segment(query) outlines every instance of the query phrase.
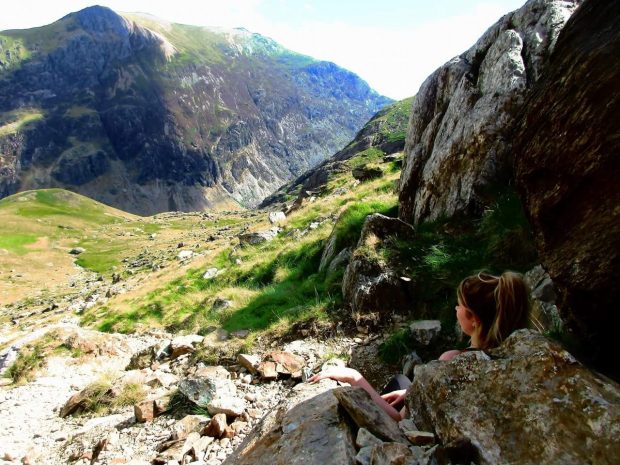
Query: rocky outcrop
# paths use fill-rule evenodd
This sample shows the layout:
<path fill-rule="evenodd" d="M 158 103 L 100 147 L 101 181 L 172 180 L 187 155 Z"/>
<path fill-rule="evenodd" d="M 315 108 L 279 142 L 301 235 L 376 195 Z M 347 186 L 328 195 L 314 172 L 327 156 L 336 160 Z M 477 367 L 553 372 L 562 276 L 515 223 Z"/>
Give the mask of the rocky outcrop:
<path fill-rule="evenodd" d="M 342 284 L 343 300 L 348 303 L 354 313 L 365 314 L 377 313 L 385 316 L 393 312 L 402 312 L 406 313 L 411 310 L 413 291 L 410 279 L 403 279 L 396 267 L 381 255 L 381 251 L 391 240 L 414 240 L 414 231 L 412 226 L 398 219 L 388 217 L 377 213 L 367 216 L 356 249 L 346 269 Z"/>
<path fill-rule="evenodd" d="M 581 464 L 585 463 L 614 464 L 620 453 L 620 386 L 612 381 L 590 372 L 559 345 L 532 331 L 520 330 L 511 335 L 499 348 L 491 351 L 488 355 L 480 351 L 461 354 L 448 363 L 438 361 L 416 367 L 413 384 L 408 392 L 408 407 L 417 426 L 434 431 L 453 457 L 459 457 L 459 463 L 494 464 Z"/>
<path fill-rule="evenodd" d="M 553 49 L 559 32 L 580 1 L 529 0 L 522 8 L 504 16 L 481 37 L 473 47 L 436 70 L 422 85 L 414 101 L 405 150 L 406 157 L 400 181 L 400 218 L 413 224 L 459 213 L 480 213 L 484 204 L 484 191 L 491 183 L 502 183 L 511 164 L 511 144 L 510 133 L 527 91 L 543 74 L 548 56 Z"/>
<path fill-rule="evenodd" d="M 24 51 L 8 65 L 0 64 L 0 124 L 5 130 L 0 138 L 0 195 L 5 196 L 23 190 L 50 187 L 65 187 L 127 211 L 146 215 L 171 210 L 194 211 L 212 207 L 253 206 L 267 195 L 340 149 L 371 116 L 391 101 L 379 95 L 354 74 L 331 63 L 322 62 L 290 52 L 271 40 L 244 30 L 219 30 L 172 24 L 139 15 L 119 15 L 107 8 L 96 6 L 68 15 L 55 23 L 32 31 L 1 31 L 0 48 L 10 45 Z"/>
<path fill-rule="evenodd" d="M 406 462 L 376 461 L 383 455 L 395 455 L 387 451 L 394 447 L 399 448 L 400 455 L 412 458 L 411 444 L 397 423 L 375 404 L 367 393 L 362 388 L 348 387 L 326 390 L 335 387 L 335 381 L 323 380 L 317 385 L 301 384 L 295 387 L 291 395 L 272 412 L 264 418 L 261 424 L 224 463 L 233 465 L 254 464 L 355 465 L 362 456 L 367 456 L 369 464 L 393 464 Z M 358 455 L 357 449 L 362 449 Z"/>
<path fill-rule="evenodd" d="M 545 74 L 536 85 L 525 107 L 519 128 L 514 138 L 517 182 L 524 201 L 526 211 L 535 232 L 541 259 L 558 290 L 558 306 L 562 316 L 581 341 L 582 352 L 597 363 L 598 368 L 618 378 L 616 331 L 620 322 L 617 309 L 620 293 L 616 278 L 620 273 L 618 254 L 620 247 L 620 192 L 618 188 L 620 139 L 620 65 L 616 57 L 620 52 L 620 4 L 612 1 L 586 1 L 573 16 L 561 33 Z"/>

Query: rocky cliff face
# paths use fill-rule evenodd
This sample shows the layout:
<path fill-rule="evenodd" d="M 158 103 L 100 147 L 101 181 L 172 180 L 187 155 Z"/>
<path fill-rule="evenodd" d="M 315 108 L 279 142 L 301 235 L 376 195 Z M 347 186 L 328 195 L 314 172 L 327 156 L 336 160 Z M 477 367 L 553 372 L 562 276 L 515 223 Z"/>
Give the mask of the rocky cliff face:
<path fill-rule="evenodd" d="M 490 184 L 506 182 L 511 159 L 511 146 L 510 131 L 527 92 L 543 73 L 549 55 L 554 48 L 559 32 L 581 1 L 530 0 L 518 10 L 504 16 L 483 35 L 473 47 L 436 70 L 422 85 L 416 97 L 410 122 L 405 150 L 406 158 L 401 177 L 400 204 L 399 216 L 404 220 L 416 224 L 425 219 L 435 219 L 460 213 L 481 213 L 485 202 L 485 192 Z"/>
<path fill-rule="evenodd" d="M 373 116 L 346 146 L 314 168 L 307 171 L 293 181 L 284 185 L 276 192 L 263 200 L 259 206 L 263 208 L 285 201 L 289 198 L 299 195 L 303 197 L 306 191 L 313 191 L 322 189 L 327 183 L 332 174 L 346 171 L 351 168 L 346 162 L 356 156 L 362 155 L 370 149 L 374 149 L 370 157 L 365 157 L 368 161 L 372 158 L 396 153 L 403 150 L 408 121 L 411 113 L 411 108 L 414 98 L 410 97 L 386 107 Z"/>
<path fill-rule="evenodd" d="M 169 210 L 199 210 L 215 206 L 254 205 L 279 186 L 324 159 L 351 139 L 362 124 L 390 100 L 378 95 L 356 76 L 330 63 L 322 62 L 290 52 L 267 38 L 241 30 L 226 31 L 170 24 L 145 16 L 120 16 L 106 8 L 93 6 L 39 29 L 0 32 L 0 196 L 26 189 L 55 186 L 66 187 L 128 211 L 145 214 Z"/>
<path fill-rule="evenodd" d="M 620 192 L 618 185 L 620 170 L 618 155 L 620 148 L 620 67 L 617 58 L 620 53 L 620 3 L 611 1 L 586 1 L 569 21 L 559 37 L 545 74 L 536 85 L 526 105 L 514 138 L 517 181 L 531 222 L 537 234 L 539 250 L 544 263 L 559 290 L 560 300 L 558 304 L 562 314 L 583 344 L 583 352 L 599 364 L 600 368 L 616 377 L 620 375 L 614 355 L 617 351 L 615 331 L 620 321 L 616 307 L 620 297 L 620 289 L 616 279 L 620 271 L 618 252 L 620 248 Z"/>

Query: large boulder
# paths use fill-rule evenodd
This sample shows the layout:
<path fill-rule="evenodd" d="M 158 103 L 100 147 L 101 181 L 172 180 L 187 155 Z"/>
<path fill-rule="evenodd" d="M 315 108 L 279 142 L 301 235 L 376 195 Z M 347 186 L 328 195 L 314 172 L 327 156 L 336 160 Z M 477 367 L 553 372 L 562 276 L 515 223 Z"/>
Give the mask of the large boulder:
<path fill-rule="evenodd" d="M 294 388 L 290 397 L 286 399 L 264 419 L 223 464 L 228 465 L 354 465 L 356 453 L 353 436 L 349 428 L 347 417 L 343 417 L 339 402 L 332 391 L 326 390 L 335 387 L 335 381 L 323 381 L 317 385 L 299 384 Z"/>
<path fill-rule="evenodd" d="M 400 218 L 415 225 L 423 220 L 463 213 L 480 213 L 484 205 L 483 194 L 489 184 L 499 182 L 511 159 L 511 131 L 527 91 L 543 74 L 547 57 L 554 47 L 558 35 L 564 24 L 581 1 L 530 0 L 521 8 L 504 16 L 483 35 L 473 47 L 436 70 L 422 85 L 414 102 L 405 149 L 405 160 L 400 181 Z"/>
<path fill-rule="evenodd" d="M 369 394 L 360 387 L 344 387 L 332 389 L 337 384 L 331 380 L 324 380 L 315 385 L 303 383 L 293 388 L 290 396 L 281 402 L 279 406 L 266 416 L 256 428 L 223 464 L 233 465 L 355 465 L 357 452 L 356 447 L 356 436 L 363 427 L 369 435 L 375 436 L 374 447 L 383 447 L 382 440 L 399 442 L 407 446 L 410 444 L 393 419 L 373 402 Z"/>
<path fill-rule="evenodd" d="M 362 314 L 375 313 L 385 315 L 394 312 L 406 312 L 410 310 L 413 294 L 411 281 L 402 277 L 397 268 L 397 264 L 391 263 L 383 258 L 381 251 L 389 241 L 397 239 L 404 240 L 413 240 L 414 231 L 412 226 L 398 219 L 388 217 L 377 213 L 368 216 L 364 224 L 356 249 L 343 277 L 342 289 L 344 300 L 348 302 L 353 312 Z"/>
<path fill-rule="evenodd" d="M 560 36 L 546 72 L 536 85 L 526 106 L 515 139 L 516 180 L 525 205 L 526 212 L 535 231 L 541 260 L 559 291 L 557 304 L 563 318 L 581 341 L 584 353 L 596 362 L 598 368 L 619 379 L 620 371 L 615 355 L 617 351 L 616 331 L 620 322 L 617 305 L 620 300 L 620 287 L 617 282 L 620 269 L 618 254 L 620 247 L 620 192 L 618 185 L 620 175 L 620 73 L 620 2 L 609 1 L 586 1 L 569 21 Z"/>
<path fill-rule="evenodd" d="M 414 381 L 408 393 L 407 404 L 416 425 L 425 429 L 434 431 L 441 442 L 461 449 L 462 455 L 477 464 L 534 464 L 559 465 L 593 463 L 600 465 L 616 463 L 620 453 L 620 385 L 589 371 L 559 345 L 530 330 L 521 330 L 512 334 L 503 344 L 488 355 L 481 351 L 463 353 L 448 363 L 437 361 L 416 367 Z"/>

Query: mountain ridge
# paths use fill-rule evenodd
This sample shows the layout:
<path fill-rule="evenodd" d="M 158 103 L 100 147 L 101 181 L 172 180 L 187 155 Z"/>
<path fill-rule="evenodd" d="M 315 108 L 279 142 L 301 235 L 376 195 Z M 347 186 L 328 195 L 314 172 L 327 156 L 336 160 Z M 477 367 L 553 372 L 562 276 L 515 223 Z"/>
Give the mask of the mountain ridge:
<path fill-rule="evenodd" d="M 0 123 L 0 196 L 34 188 L 57 187 L 67 188 L 133 213 L 146 214 L 172 210 L 189 211 L 257 205 L 261 199 L 345 145 L 361 125 L 390 100 L 377 94 L 354 74 L 328 62 L 323 62 L 289 51 L 270 39 L 238 29 L 222 34 L 204 27 L 159 22 L 136 14 L 122 16 L 104 7 L 89 7 L 39 29 L 0 31 Z M 25 125 L 8 117 L 18 111 L 43 116 Z M 19 128 L 8 131 L 7 126 L 18 123 Z"/>

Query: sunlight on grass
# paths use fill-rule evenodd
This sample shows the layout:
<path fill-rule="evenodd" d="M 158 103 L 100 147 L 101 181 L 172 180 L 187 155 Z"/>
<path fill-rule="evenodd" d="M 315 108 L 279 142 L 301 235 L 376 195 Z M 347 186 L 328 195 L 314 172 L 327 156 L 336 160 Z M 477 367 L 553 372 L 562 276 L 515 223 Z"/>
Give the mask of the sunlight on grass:
<path fill-rule="evenodd" d="M 4 234 L 0 234 L 0 249 L 4 249 L 15 254 L 20 255 L 24 255 L 30 251 L 24 246 L 37 242 L 38 236 L 31 234 L 6 234 L 2 233 Z"/>
<path fill-rule="evenodd" d="M 0 115 L 0 138 L 17 132 L 25 128 L 27 125 L 39 120 L 43 119 L 44 115 L 41 111 L 32 109 L 28 110 L 24 109 L 22 110 L 18 110 Z"/>

